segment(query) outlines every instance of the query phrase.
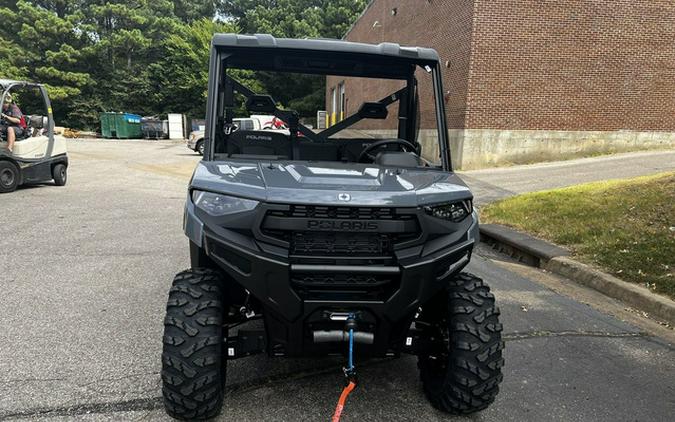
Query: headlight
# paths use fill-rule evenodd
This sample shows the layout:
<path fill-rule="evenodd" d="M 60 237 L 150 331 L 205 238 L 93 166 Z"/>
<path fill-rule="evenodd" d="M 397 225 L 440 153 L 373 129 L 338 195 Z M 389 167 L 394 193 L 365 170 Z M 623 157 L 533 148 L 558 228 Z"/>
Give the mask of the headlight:
<path fill-rule="evenodd" d="M 255 208 L 259 202 L 252 200 L 213 193 L 209 192 L 194 190 L 192 193 L 192 200 L 196 206 L 210 215 L 215 216 L 221 216 L 228 215 L 251 210 Z"/>
<path fill-rule="evenodd" d="M 459 222 L 463 220 L 472 213 L 472 200 L 461 201 L 452 203 L 429 206 L 425 206 L 424 210 L 427 214 L 437 218 L 455 222 Z"/>

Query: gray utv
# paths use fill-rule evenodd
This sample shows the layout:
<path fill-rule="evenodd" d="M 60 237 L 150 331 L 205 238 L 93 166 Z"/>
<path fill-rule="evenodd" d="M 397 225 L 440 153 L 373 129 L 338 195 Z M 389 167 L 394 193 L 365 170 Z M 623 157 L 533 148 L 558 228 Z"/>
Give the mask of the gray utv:
<path fill-rule="evenodd" d="M 162 374 L 165 410 L 179 419 L 205 419 L 217 415 L 222 407 L 227 361 L 263 352 L 274 358 L 347 354 L 347 340 L 353 341 L 357 358 L 397 357 L 402 353 L 416 354 L 423 388 L 433 407 L 454 414 L 467 414 L 487 408 L 495 399 L 502 376 L 502 328 L 494 298 L 484 280 L 463 271 L 478 241 L 478 217 L 472 206 L 473 195 L 451 168 L 439 57 L 434 50 L 387 43 L 372 45 L 334 40 L 277 39 L 268 35 L 219 34 L 213 37 L 210 62 L 204 156 L 195 171 L 188 189 L 183 228 L 189 240 L 191 268 L 176 275 L 169 293 L 163 341 Z M 279 108 L 272 96 L 254 92 L 242 81 L 254 72 L 287 74 L 295 78 L 318 77 L 324 83 L 340 82 L 340 108 L 335 124 L 321 131 L 302 125 L 297 112 Z M 233 119 L 245 109 L 246 113 L 274 115 L 288 126 L 289 132 L 234 130 Z M 333 90 L 327 91 L 329 114 L 336 114 Z M 377 96 L 355 104 L 357 97 Z"/>

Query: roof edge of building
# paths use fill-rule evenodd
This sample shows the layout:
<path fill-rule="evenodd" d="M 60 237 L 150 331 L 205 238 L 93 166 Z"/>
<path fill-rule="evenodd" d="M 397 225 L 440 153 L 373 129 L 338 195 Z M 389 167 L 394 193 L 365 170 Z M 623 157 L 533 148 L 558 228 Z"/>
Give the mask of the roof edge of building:
<path fill-rule="evenodd" d="M 367 5 L 362 11 L 357 18 L 352 24 L 342 37 L 343 38 L 340 39 L 345 40 L 346 38 L 356 25 L 364 16 L 376 0 L 370 0 Z"/>

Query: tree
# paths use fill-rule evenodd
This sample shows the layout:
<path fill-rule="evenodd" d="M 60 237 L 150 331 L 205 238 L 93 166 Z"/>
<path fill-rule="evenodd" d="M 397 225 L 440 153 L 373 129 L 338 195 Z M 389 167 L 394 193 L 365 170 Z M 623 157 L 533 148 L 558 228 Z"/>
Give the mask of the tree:
<path fill-rule="evenodd" d="M 76 20 L 60 16 L 56 13 L 43 7 L 24 0 L 0 3 L 0 21 L 4 23 L 0 28 L 0 38 L 5 41 L 0 49 L 0 63 L 4 63 L 1 71 L 9 77 L 36 80 L 47 85 L 50 95 L 54 100 L 63 101 L 79 95 L 85 87 L 93 83 L 89 74 L 80 70 L 79 62 L 85 59 L 83 53 L 86 49 L 88 42 L 81 32 L 76 31 Z M 56 118 L 64 119 L 68 113 L 68 107 L 54 106 Z M 61 10 L 65 10 L 74 3 L 64 0 L 56 2 Z"/>
<path fill-rule="evenodd" d="M 224 13 L 232 18 L 245 33 L 269 33 L 276 36 L 296 38 L 309 37 L 320 37 L 341 38 L 359 15 L 365 9 L 368 0 L 223 0 Z"/>
<path fill-rule="evenodd" d="M 26 79 L 28 72 L 26 67 L 22 65 L 21 61 L 14 59 L 23 55 L 23 51 L 20 47 L 13 45 L 11 41 L 0 35 L 0 67 L 2 78 L 13 79 L 17 79 L 19 80 Z"/>
<path fill-rule="evenodd" d="M 54 114 L 58 124 L 81 129 L 98 129 L 98 114 L 103 111 L 124 111 L 142 114 L 163 114 L 167 112 L 184 112 L 196 117 L 204 117 L 210 40 L 214 32 L 267 32 L 280 37 L 340 37 L 365 5 L 365 0 L 95 0 L 0 0 L 0 78 L 25 79 L 46 84 L 53 102 Z M 235 76 L 255 90 L 269 92 L 285 107 L 296 109 L 303 115 L 312 115 L 323 103 L 323 78 L 260 74 L 254 78 L 251 72 L 234 72 Z"/>
<path fill-rule="evenodd" d="M 342 38 L 347 32 L 368 4 L 367 0 L 350 1 L 346 0 L 336 0 L 332 1 L 325 1 L 322 8 L 322 25 L 321 36 L 331 38 Z"/>
<path fill-rule="evenodd" d="M 169 109 L 194 115 L 203 115 L 205 108 L 205 102 L 208 78 L 208 70 L 210 41 L 213 33 L 223 31 L 228 32 L 234 29 L 226 24 L 215 23 L 207 19 L 202 19 L 191 24 L 180 28 L 164 40 L 161 46 L 163 57 L 155 63 L 151 63 L 148 68 L 149 81 L 152 88 L 151 101 L 165 109 Z"/>
<path fill-rule="evenodd" d="M 216 17 L 216 13 L 222 9 L 223 5 L 223 0 L 173 0 L 175 15 L 183 21 L 183 22 L 190 23 L 194 21 L 206 18 L 207 19 L 213 19 Z"/>
<path fill-rule="evenodd" d="M 245 33 L 269 33 L 275 36 L 293 38 L 316 37 L 341 38 L 368 3 L 366 0 L 224 0 L 224 9 Z M 325 78 L 308 75 L 298 75 L 261 73 L 259 77 L 267 92 L 283 105 L 296 111 L 303 117 L 311 117 L 324 106 Z"/>

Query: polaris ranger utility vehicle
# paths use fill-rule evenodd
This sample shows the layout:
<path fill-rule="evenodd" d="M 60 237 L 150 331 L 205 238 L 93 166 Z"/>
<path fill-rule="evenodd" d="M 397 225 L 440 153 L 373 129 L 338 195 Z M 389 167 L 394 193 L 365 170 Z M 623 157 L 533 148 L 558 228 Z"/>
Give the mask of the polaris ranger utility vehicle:
<path fill-rule="evenodd" d="M 13 192 L 19 185 L 33 183 L 43 183 L 53 181 L 58 186 L 66 185 L 68 161 L 65 137 L 54 135 L 54 124 L 51 106 L 47 92 L 44 86 L 35 83 L 4 80 L 0 80 L 0 104 L 10 104 L 19 107 L 24 114 L 19 125 L 0 119 L 0 179 L 0 193 Z M 8 149 L 7 128 L 12 126 L 19 127 L 12 153 Z"/>
<path fill-rule="evenodd" d="M 463 271 L 478 241 L 478 217 L 472 206 L 472 193 L 452 170 L 447 134 L 439 57 L 434 50 L 387 43 L 372 45 L 334 40 L 276 39 L 268 35 L 217 34 L 213 37 L 210 61 L 204 158 L 197 166 L 189 186 L 183 225 L 189 241 L 192 268 L 177 275 L 169 292 L 163 341 L 162 372 L 164 404 L 169 415 L 186 420 L 217 416 L 222 405 L 227 361 L 263 352 L 271 356 L 292 357 L 349 353 L 359 357 L 385 357 L 408 353 L 417 355 L 423 388 L 433 407 L 457 415 L 483 410 L 495 400 L 502 377 L 502 328 L 494 298 L 484 280 Z M 318 78 L 331 94 L 338 85 L 344 119 L 317 133 L 300 124 L 295 111 L 278 109 L 272 96 L 254 92 L 236 79 L 239 69 L 256 72 L 291 74 L 295 80 Z M 272 114 L 289 125 L 289 133 L 258 130 L 233 130 L 233 114 L 242 101 L 250 114 Z"/>

